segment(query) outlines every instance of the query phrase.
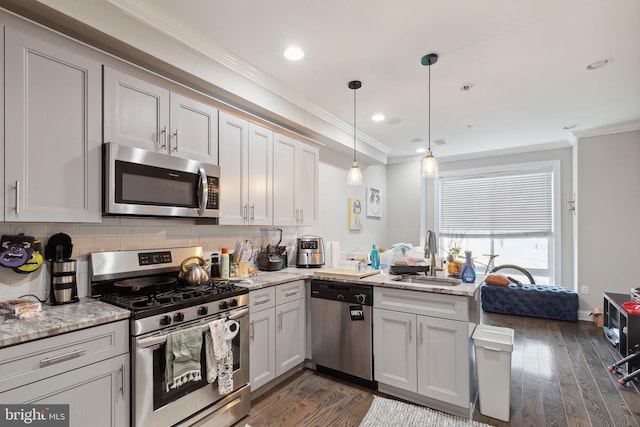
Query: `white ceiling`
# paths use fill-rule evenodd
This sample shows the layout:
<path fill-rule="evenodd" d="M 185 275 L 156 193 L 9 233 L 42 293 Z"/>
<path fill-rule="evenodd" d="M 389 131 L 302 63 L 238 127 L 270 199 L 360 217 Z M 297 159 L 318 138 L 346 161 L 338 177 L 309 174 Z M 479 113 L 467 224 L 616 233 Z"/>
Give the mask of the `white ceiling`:
<path fill-rule="evenodd" d="M 573 140 L 571 133 L 562 127 L 575 124 L 575 131 L 640 120 L 640 0 L 266 0 L 107 0 L 132 12 L 148 23 L 160 26 L 169 23 L 175 36 L 183 41 L 198 40 L 219 49 L 228 60 L 245 64 L 254 79 L 284 98 L 294 97 L 330 113 L 352 126 L 353 120 L 353 92 L 346 85 L 352 79 L 362 80 L 362 87 L 357 93 L 357 129 L 382 145 L 389 158 L 415 155 L 416 148 L 427 145 L 427 119 L 428 69 L 419 62 L 423 55 L 436 52 L 441 58 L 431 69 L 431 143 L 435 156 L 449 156 Z M 297 45 L 307 53 L 299 63 L 286 61 L 281 52 L 289 45 Z M 602 69 L 587 71 L 586 66 L 605 57 L 614 60 Z M 372 114 L 382 112 L 388 119 L 378 123 L 371 121 Z M 460 91 L 461 85 L 473 84 L 470 91 Z M 445 145 L 434 145 L 435 140 L 445 140 Z"/>

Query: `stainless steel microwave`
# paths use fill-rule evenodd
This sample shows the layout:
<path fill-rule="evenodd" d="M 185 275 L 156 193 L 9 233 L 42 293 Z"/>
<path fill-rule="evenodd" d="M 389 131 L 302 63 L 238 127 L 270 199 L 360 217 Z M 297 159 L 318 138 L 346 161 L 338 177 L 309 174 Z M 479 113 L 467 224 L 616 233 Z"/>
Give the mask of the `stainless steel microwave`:
<path fill-rule="evenodd" d="M 174 217 L 215 219 L 220 216 L 219 184 L 220 166 L 163 154 L 110 142 L 103 145 L 103 213 L 107 215 L 167 216 Z"/>

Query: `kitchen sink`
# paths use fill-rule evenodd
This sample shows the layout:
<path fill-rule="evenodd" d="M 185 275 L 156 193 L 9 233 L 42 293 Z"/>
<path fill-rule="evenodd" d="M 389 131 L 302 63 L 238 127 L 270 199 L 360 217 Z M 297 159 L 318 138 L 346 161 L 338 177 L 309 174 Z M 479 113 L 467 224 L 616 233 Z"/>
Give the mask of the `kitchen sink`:
<path fill-rule="evenodd" d="M 440 286 L 455 286 L 463 283 L 458 279 L 445 277 L 441 277 L 413 275 L 404 275 L 394 280 L 399 282 L 406 283 L 425 285 Z"/>

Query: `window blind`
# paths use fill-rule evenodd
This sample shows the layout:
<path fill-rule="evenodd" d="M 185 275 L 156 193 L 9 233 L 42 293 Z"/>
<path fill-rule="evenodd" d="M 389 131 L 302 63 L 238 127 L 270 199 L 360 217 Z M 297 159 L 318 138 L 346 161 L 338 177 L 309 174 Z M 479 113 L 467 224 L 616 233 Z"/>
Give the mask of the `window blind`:
<path fill-rule="evenodd" d="M 481 237 L 485 236 L 502 237 L 551 236 L 553 231 L 552 199 L 552 170 L 532 172 L 460 177 L 440 178 L 440 234 L 444 236 L 464 232 L 467 237 Z"/>

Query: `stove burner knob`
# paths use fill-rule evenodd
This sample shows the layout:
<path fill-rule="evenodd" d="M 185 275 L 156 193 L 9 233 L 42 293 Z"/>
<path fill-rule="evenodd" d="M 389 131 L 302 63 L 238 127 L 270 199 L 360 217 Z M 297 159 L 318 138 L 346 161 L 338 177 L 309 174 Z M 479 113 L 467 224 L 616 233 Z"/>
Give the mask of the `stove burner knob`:
<path fill-rule="evenodd" d="M 230 307 L 236 307 L 238 306 L 238 302 L 235 298 L 231 300 L 229 304 Z"/>
<path fill-rule="evenodd" d="M 170 325 L 172 321 L 172 319 L 170 316 L 166 315 L 161 318 L 160 319 L 160 325 L 167 326 L 165 325 Z"/>
<path fill-rule="evenodd" d="M 219 308 L 222 309 L 228 309 L 228 305 L 229 306 L 227 301 L 222 301 L 221 303 L 220 301 Z"/>
<path fill-rule="evenodd" d="M 179 312 L 175 314 L 173 318 L 175 322 L 183 321 L 184 319 L 184 313 L 180 312 Z"/>
<path fill-rule="evenodd" d="M 208 307 L 204 306 L 202 306 L 198 308 L 197 313 L 199 315 L 204 315 L 208 314 Z"/>

